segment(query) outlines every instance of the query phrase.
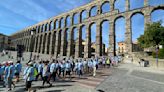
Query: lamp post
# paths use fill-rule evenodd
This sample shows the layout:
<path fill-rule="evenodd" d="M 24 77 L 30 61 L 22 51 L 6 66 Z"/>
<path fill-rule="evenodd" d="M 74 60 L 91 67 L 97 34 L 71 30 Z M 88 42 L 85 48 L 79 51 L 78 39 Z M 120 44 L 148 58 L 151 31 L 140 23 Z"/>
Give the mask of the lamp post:
<path fill-rule="evenodd" d="M 156 64 L 158 68 L 158 56 L 159 48 L 157 44 L 156 49 Z"/>
<path fill-rule="evenodd" d="M 32 51 L 33 47 L 32 44 L 33 46 L 33 36 L 34 32 L 32 31 L 31 30 L 31 35 L 30 48 L 30 62 L 32 59 L 32 52 L 33 50 Z"/>

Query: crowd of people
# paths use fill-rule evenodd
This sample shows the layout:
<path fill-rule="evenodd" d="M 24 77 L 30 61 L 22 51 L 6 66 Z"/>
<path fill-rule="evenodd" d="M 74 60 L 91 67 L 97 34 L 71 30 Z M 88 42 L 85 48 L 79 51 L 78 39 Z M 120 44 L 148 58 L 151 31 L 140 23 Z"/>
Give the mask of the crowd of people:
<path fill-rule="evenodd" d="M 99 58 L 81 59 L 65 59 L 65 58 L 61 60 L 61 59 L 42 60 L 30 60 L 26 65 L 22 72 L 22 65 L 20 61 L 17 61 L 15 65 L 13 61 L 7 61 L 0 64 L 0 78 L 3 82 L 3 86 L 9 87 L 8 88 L 9 91 L 12 90 L 12 84 L 14 88 L 15 86 L 15 85 L 20 79 L 20 74 L 24 75 L 22 76 L 26 84 L 26 90 L 31 91 L 31 85 L 33 81 L 43 80 L 42 84 L 43 88 L 46 82 L 51 88 L 52 84 L 50 80 L 54 81 L 53 82 L 60 79 L 61 80 L 65 80 L 65 78 L 68 78 L 70 80 L 72 79 L 72 75 L 76 76 L 76 77 L 80 78 L 82 77 L 84 73 L 92 74 L 94 78 L 96 75 L 96 71 L 100 66 L 105 68 L 106 67 L 108 68 L 115 65 L 116 66 L 118 65 L 116 64 L 120 61 L 118 58 L 114 57 L 107 58 L 103 57 L 104 58 Z M 14 77 L 15 81 L 13 83 L 13 79 Z"/>

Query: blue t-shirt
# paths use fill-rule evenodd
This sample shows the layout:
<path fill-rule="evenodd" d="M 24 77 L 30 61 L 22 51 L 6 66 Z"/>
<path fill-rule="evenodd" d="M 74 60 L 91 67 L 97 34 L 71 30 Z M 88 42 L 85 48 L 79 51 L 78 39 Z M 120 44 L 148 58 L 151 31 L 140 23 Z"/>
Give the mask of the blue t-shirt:
<path fill-rule="evenodd" d="M 50 67 L 50 72 L 53 73 L 56 69 L 56 64 L 54 63 L 52 63 Z"/>
<path fill-rule="evenodd" d="M 8 72 L 9 66 L 6 66 L 4 72 L 5 72 L 5 76 L 3 77 L 7 78 L 8 74 Z"/>
<path fill-rule="evenodd" d="M 14 70 L 15 72 L 15 66 L 14 65 L 10 65 L 8 69 L 8 73 L 7 77 L 13 78 L 15 73 Z"/>
<path fill-rule="evenodd" d="M 77 66 L 78 70 L 82 70 L 83 66 L 83 63 L 81 62 L 79 62 Z"/>
<path fill-rule="evenodd" d="M 4 74 L 3 73 L 3 69 L 4 68 L 0 67 L 0 75 Z"/>
<path fill-rule="evenodd" d="M 15 66 L 15 73 L 20 73 L 22 68 L 22 64 L 21 63 L 17 63 Z"/>
<path fill-rule="evenodd" d="M 43 65 L 41 64 L 39 64 L 38 67 L 38 73 L 42 73 L 43 69 Z"/>
<path fill-rule="evenodd" d="M 34 76 L 34 67 L 29 67 L 29 69 L 27 71 L 27 81 L 33 81 L 35 79 Z"/>
<path fill-rule="evenodd" d="M 65 65 L 66 71 L 70 71 L 71 69 L 71 63 L 66 63 Z"/>

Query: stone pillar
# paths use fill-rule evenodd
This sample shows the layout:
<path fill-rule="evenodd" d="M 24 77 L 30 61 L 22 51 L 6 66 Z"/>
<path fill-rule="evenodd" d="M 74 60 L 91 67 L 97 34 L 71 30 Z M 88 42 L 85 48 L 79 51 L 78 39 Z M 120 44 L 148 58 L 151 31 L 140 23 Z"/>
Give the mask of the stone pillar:
<path fill-rule="evenodd" d="M 100 57 L 102 54 L 102 37 L 101 32 L 102 34 L 101 29 L 101 25 L 99 20 L 96 24 L 96 57 Z"/>
<path fill-rule="evenodd" d="M 53 33 L 51 33 L 50 36 L 50 42 L 49 51 L 49 55 L 53 54 L 52 53 L 52 49 L 53 45 L 52 46 L 53 42 Z"/>
<path fill-rule="evenodd" d="M 149 11 L 145 11 L 144 18 L 144 28 L 146 31 L 147 25 L 148 24 L 152 23 L 151 22 L 151 13 Z"/>
<path fill-rule="evenodd" d="M 102 13 L 101 5 L 99 4 L 97 7 L 97 13 L 98 15 Z"/>
<path fill-rule="evenodd" d="M 41 44 L 40 53 L 42 53 L 44 48 L 44 40 L 45 34 L 42 35 L 42 40 Z"/>
<path fill-rule="evenodd" d="M 66 45 L 66 31 L 68 30 L 64 29 L 62 32 L 62 34 L 61 38 L 62 36 L 61 41 L 61 49 L 60 56 L 65 56 L 66 54 L 65 55 L 66 51 L 66 48 L 67 50 Z"/>
<path fill-rule="evenodd" d="M 130 1 L 129 0 L 125 0 L 126 4 L 125 2 L 125 10 L 128 11 L 130 10 Z"/>
<path fill-rule="evenodd" d="M 113 0 L 109 0 L 111 1 L 110 4 L 110 11 L 113 11 L 114 9 L 114 1 Z"/>
<path fill-rule="evenodd" d="M 115 28 L 114 21 L 111 20 L 109 26 L 110 24 L 110 28 L 109 32 L 110 30 L 109 35 L 109 43 L 108 56 L 111 56 L 109 55 L 114 56 L 115 54 Z"/>
<path fill-rule="evenodd" d="M 86 58 L 90 58 L 91 56 L 91 34 L 89 26 L 89 24 L 86 24 L 86 42 L 85 40 L 86 44 L 85 42 L 84 56 Z"/>
<path fill-rule="evenodd" d="M 48 21 L 47 26 L 47 31 L 50 31 L 50 23 Z"/>
<path fill-rule="evenodd" d="M 45 47 L 44 54 L 47 54 L 48 47 L 49 43 L 48 42 L 49 38 L 48 40 L 49 34 L 50 33 L 45 34 L 46 36 L 45 43 Z"/>
<path fill-rule="evenodd" d="M 29 52 L 31 48 L 30 47 L 31 43 L 31 39 L 32 39 L 30 35 L 29 40 L 28 48 L 28 52 Z"/>
<path fill-rule="evenodd" d="M 148 6 L 149 4 L 149 0 L 144 0 L 144 7 Z"/>
<path fill-rule="evenodd" d="M 75 48 L 75 58 L 77 58 L 81 57 L 82 53 L 81 49 L 82 43 L 81 45 L 82 41 L 82 37 L 81 33 L 82 35 L 81 30 L 80 31 L 78 27 L 77 29 L 77 38 Z"/>
<path fill-rule="evenodd" d="M 37 53 L 39 53 L 40 45 L 40 40 L 41 42 L 40 35 L 38 35 L 38 42 L 37 49 Z"/>
<path fill-rule="evenodd" d="M 126 36 L 125 43 L 126 47 L 125 50 L 126 48 L 125 52 L 127 53 L 131 53 L 132 51 L 132 33 L 131 24 L 131 20 L 129 16 L 127 19 L 126 17 L 126 29 L 125 38 Z"/>
<path fill-rule="evenodd" d="M 72 48 L 73 42 L 73 38 L 72 31 L 73 33 L 73 28 L 71 28 L 68 35 L 69 35 L 68 44 L 67 53 L 67 57 L 70 57 L 72 53 Z"/>

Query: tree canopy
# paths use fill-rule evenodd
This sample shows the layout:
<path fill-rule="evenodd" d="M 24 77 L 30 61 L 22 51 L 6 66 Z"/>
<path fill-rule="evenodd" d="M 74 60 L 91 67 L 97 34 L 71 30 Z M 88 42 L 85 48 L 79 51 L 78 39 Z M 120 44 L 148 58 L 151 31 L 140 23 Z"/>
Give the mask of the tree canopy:
<path fill-rule="evenodd" d="M 144 31 L 144 35 L 141 35 L 138 39 L 138 41 L 141 46 L 141 47 L 145 48 L 154 46 L 159 45 L 163 45 L 164 47 L 164 26 L 163 28 L 162 23 L 160 20 L 159 22 L 155 22 L 150 24 L 147 24 L 146 30 Z"/>

